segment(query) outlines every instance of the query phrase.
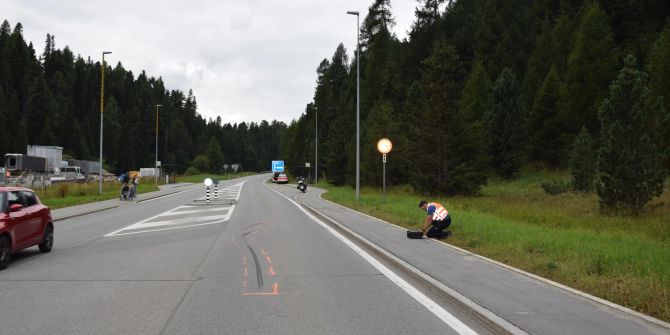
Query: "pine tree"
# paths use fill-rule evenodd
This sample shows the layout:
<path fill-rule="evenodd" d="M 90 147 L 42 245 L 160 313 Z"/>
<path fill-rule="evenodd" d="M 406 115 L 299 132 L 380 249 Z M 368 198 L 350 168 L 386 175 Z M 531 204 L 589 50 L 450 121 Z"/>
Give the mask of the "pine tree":
<path fill-rule="evenodd" d="M 209 142 L 205 151 L 205 155 L 209 158 L 210 164 L 210 171 L 215 173 L 221 170 L 224 162 L 224 158 L 218 139 L 214 136 L 212 136 L 209 141 Z M 252 164 L 248 164 L 251 166 Z"/>
<path fill-rule="evenodd" d="M 395 24 L 392 14 L 390 0 L 374 0 L 373 4 L 368 8 L 368 13 L 363 21 L 361 28 L 361 44 L 364 49 L 371 45 L 375 36 L 381 33 L 386 35 Z"/>
<path fill-rule="evenodd" d="M 426 99 L 419 117 L 419 122 L 412 125 L 411 132 L 412 136 L 415 140 L 414 157 L 415 168 L 411 171 L 410 178 L 412 185 L 421 192 L 427 192 L 433 194 L 445 194 L 474 193 L 483 182 L 480 178 L 476 169 L 471 169 L 471 163 L 475 160 L 466 149 L 469 139 L 461 139 L 466 130 L 466 126 L 459 112 L 459 103 L 462 84 L 465 78 L 465 72 L 453 46 L 445 40 L 440 40 L 435 45 L 434 51 L 424 63 L 425 69 L 422 80 Z"/>
<path fill-rule="evenodd" d="M 611 30 L 608 24 L 607 16 L 600 8 L 596 2 L 589 2 L 585 7 L 574 37 L 574 47 L 568 58 L 568 66 L 563 89 L 562 104 L 563 118 L 565 125 L 565 131 L 575 135 L 582 126 L 586 126 L 589 131 L 594 132 L 598 131 L 597 112 L 598 107 L 607 94 L 607 88 L 609 84 L 616 75 L 618 60 L 617 52 Z"/>
<path fill-rule="evenodd" d="M 490 110 L 492 105 L 492 83 L 486 72 L 485 68 L 481 62 L 476 62 L 473 67 L 465 82 L 464 89 L 460 104 L 461 114 L 467 117 L 468 122 L 481 122 L 486 112 Z"/>
<path fill-rule="evenodd" d="M 668 111 L 662 106 L 662 100 L 654 96 L 649 88 L 647 75 L 636 68 L 636 59 L 629 55 L 625 60 L 625 65 L 610 87 L 609 97 L 604 100 L 599 110 L 599 118 L 601 122 L 601 145 L 598 152 L 599 172 L 597 186 L 601 207 L 608 210 L 615 209 L 637 216 L 651 199 L 661 194 L 668 173 L 662 164 L 667 156 L 667 150 L 663 150 L 662 146 L 667 140 L 670 117 Z"/>
<path fill-rule="evenodd" d="M 530 110 L 533 106 L 534 101 L 546 75 L 552 65 L 550 61 L 553 56 L 554 50 L 553 46 L 554 42 L 551 26 L 549 20 L 545 20 L 542 25 L 540 32 L 536 39 L 535 48 L 528 60 L 526 73 L 521 86 L 522 96 L 524 103 L 524 107 Z"/>
<path fill-rule="evenodd" d="M 651 90 L 656 94 L 663 97 L 665 101 L 670 101 L 670 80 L 667 79 L 670 78 L 670 24 L 667 25 L 654 45 L 648 58 L 647 69 L 650 79 L 649 85 Z"/>
<path fill-rule="evenodd" d="M 588 192 L 593 189 L 595 177 L 597 172 L 597 161 L 593 159 L 594 144 L 592 139 L 585 127 L 582 127 L 582 129 L 578 135 L 574 140 L 570 157 L 570 171 L 572 178 L 572 186 L 575 190 L 583 192 Z"/>
<path fill-rule="evenodd" d="M 653 93 L 662 97 L 666 103 L 670 101 L 670 77 L 670 23 L 663 31 L 653 47 L 648 59 L 647 68 L 650 78 L 649 86 Z M 670 152 L 670 140 L 665 141 L 665 150 Z M 670 154 L 669 152 L 666 162 L 666 168 L 670 170 Z M 670 137 L 670 130 L 668 134 L 666 138 Z"/>
<path fill-rule="evenodd" d="M 421 3 L 421 6 L 415 9 L 415 15 L 416 19 L 413 25 L 413 30 L 422 29 L 425 27 L 430 27 L 434 25 L 440 17 L 440 7 L 446 0 L 416 0 Z"/>
<path fill-rule="evenodd" d="M 509 68 L 504 68 L 493 86 L 493 106 L 486 117 L 488 144 L 489 164 L 495 172 L 504 178 L 513 178 L 518 172 L 523 162 L 523 154 L 525 138 L 524 121 L 520 98 L 520 91 L 518 83 L 514 74 Z"/>
<path fill-rule="evenodd" d="M 530 150 L 531 156 L 534 160 L 544 162 L 553 167 L 559 167 L 563 157 L 564 145 L 561 136 L 561 122 L 558 105 L 559 98 L 560 80 L 556 69 L 553 65 L 541 86 L 528 119 L 528 130 L 530 137 Z"/>
<path fill-rule="evenodd" d="M 451 131 L 450 135 L 455 139 L 452 155 L 452 165 L 456 166 L 451 176 L 453 187 L 457 193 L 470 195 L 478 193 L 481 186 L 485 183 L 487 176 L 486 131 L 485 129 L 484 115 L 492 107 L 492 84 L 483 65 L 477 61 L 465 81 L 458 112 L 455 118 L 454 127 L 446 127 Z"/>
<path fill-rule="evenodd" d="M 5 113 L 7 106 L 6 101 L 1 83 L 0 85 L 0 125 L 8 125 L 6 118 Z M 9 149 L 5 140 L 0 140 L 0 156 L 3 160 L 5 154 L 8 153 Z M 5 126 L 0 126 L 0 139 L 4 139 L 8 138 L 9 129 Z"/>

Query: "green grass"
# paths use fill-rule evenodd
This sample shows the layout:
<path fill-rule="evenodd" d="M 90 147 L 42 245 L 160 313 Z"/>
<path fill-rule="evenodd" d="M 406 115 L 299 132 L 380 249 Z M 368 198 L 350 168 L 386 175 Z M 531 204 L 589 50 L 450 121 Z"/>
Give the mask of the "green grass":
<path fill-rule="evenodd" d="M 53 185 L 43 190 L 35 190 L 42 202 L 51 209 L 55 209 L 106 200 L 118 198 L 121 190 L 122 184 L 118 182 L 107 182 L 103 184 L 103 194 L 99 195 L 98 192 L 99 188 L 98 183 L 86 183 L 82 184 L 76 183 L 65 183 Z M 140 183 L 138 189 L 138 194 L 150 192 L 159 190 L 158 186 L 153 183 L 148 182 L 146 183 Z"/>
<path fill-rule="evenodd" d="M 666 191 L 660 198 L 656 199 L 640 217 L 620 217 L 599 211 L 597 195 L 569 193 L 556 196 L 545 195 L 539 183 L 549 179 L 568 178 L 562 174 L 542 172 L 527 175 L 515 181 L 493 181 L 483 189 L 480 197 L 427 198 L 441 203 L 449 210 L 453 221 L 451 229 L 454 234 L 448 241 L 449 243 L 580 290 L 670 322 L 670 191 Z M 389 190 L 386 203 L 382 203 L 380 190 L 376 188 L 362 188 L 361 201 L 357 204 L 353 188 L 320 184 L 330 191 L 323 197 L 407 228 L 418 228 L 425 215 L 418 207 L 418 201 L 425 197 L 415 194 L 409 187 L 394 187 Z"/>
<path fill-rule="evenodd" d="M 253 175 L 257 173 L 249 172 L 243 172 L 239 173 L 219 174 L 221 175 L 213 174 L 203 174 L 188 176 L 177 176 L 176 181 L 179 182 L 202 183 L 205 178 L 217 178 L 221 180 L 235 179 L 238 178 Z"/>

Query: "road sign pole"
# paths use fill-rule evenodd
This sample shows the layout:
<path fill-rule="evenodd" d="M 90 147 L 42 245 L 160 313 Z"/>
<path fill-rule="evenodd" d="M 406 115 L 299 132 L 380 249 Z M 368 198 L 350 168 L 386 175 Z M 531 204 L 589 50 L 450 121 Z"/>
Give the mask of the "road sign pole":
<path fill-rule="evenodd" d="M 386 167 L 385 169 L 386 162 L 386 154 L 383 154 L 383 202 L 385 203 L 386 199 L 385 184 Z"/>
<path fill-rule="evenodd" d="M 206 203 L 210 204 L 210 189 L 208 185 L 206 188 Z"/>

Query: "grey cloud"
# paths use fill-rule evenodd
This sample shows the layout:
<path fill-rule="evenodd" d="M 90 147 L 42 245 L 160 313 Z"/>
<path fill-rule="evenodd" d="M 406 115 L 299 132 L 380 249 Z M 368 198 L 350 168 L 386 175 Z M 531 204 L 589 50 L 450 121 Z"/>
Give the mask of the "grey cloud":
<path fill-rule="evenodd" d="M 74 52 L 98 60 L 103 49 L 114 51 L 108 58 L 110 63 L 122 62 L 125 67 L 137 74 L 144 70 L 151 76 L 161 76 L 169 89 L 193 90 L 197 97 L 201 114 L 207 117 L 221 116 L 225 122 L 257 121 L 277 118 L 286 122 L 299 117 L 307 103 L 311 101 L 316 79 L 316 68 L 322 59 L 331 57 L 338 44 L 343 42 L 350 54 L 355 50 L 356 35 L 354 18 L 345 14 L 347 10 L 358 10 L 364 14 L 372 1 L 350 0 L 333 1 L 323 0 L 278 1 L 274 0 L 183 0 L 145 1 L 125 0 L 109 1 L 63 0 L 59 1 L 41 0 L 22 1 L 16 0 L 0 0 L 3 15 L 13 24 L 23 22 L 25 38 L 34 43 L 38 53 L 42 52 L 43 41 L 47 33 L 55 34 L 58 48 L 69 45 Z M 394 15 L 398 22 L 394 30 L 401 39 L 413 20 L 414 0 L 392 1 Z"/>

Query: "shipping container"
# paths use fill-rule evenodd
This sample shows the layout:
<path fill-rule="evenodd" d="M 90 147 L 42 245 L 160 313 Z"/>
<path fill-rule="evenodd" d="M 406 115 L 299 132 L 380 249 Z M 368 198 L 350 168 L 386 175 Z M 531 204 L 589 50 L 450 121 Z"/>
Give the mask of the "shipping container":
<path fill-rule="evenodd" d="M 86 174 L 99 174 L 100 163 L 95 161 L 79 160 L 67 160 L 68 166 L 76 166 L 80 167 L 81 171 L 81 173 Z"/>
<path fill-rule="evenodd" d="M 49 172 L 57 172 L 61 168 L 62 162 L 62 153 L 63 147 L 53 146 L 27 145 L 27 155 L 31 156 L 42 157 L 46 159 Z"/>
<path fill-rule="evenodd" d="M 46 158 L 41 157 L 37 157 L 19 154 L 5 154 L 5 168 L 10 171 L 15 170 L 36 172 L 40 173 L 47 172 L 47 162 Z"/>

